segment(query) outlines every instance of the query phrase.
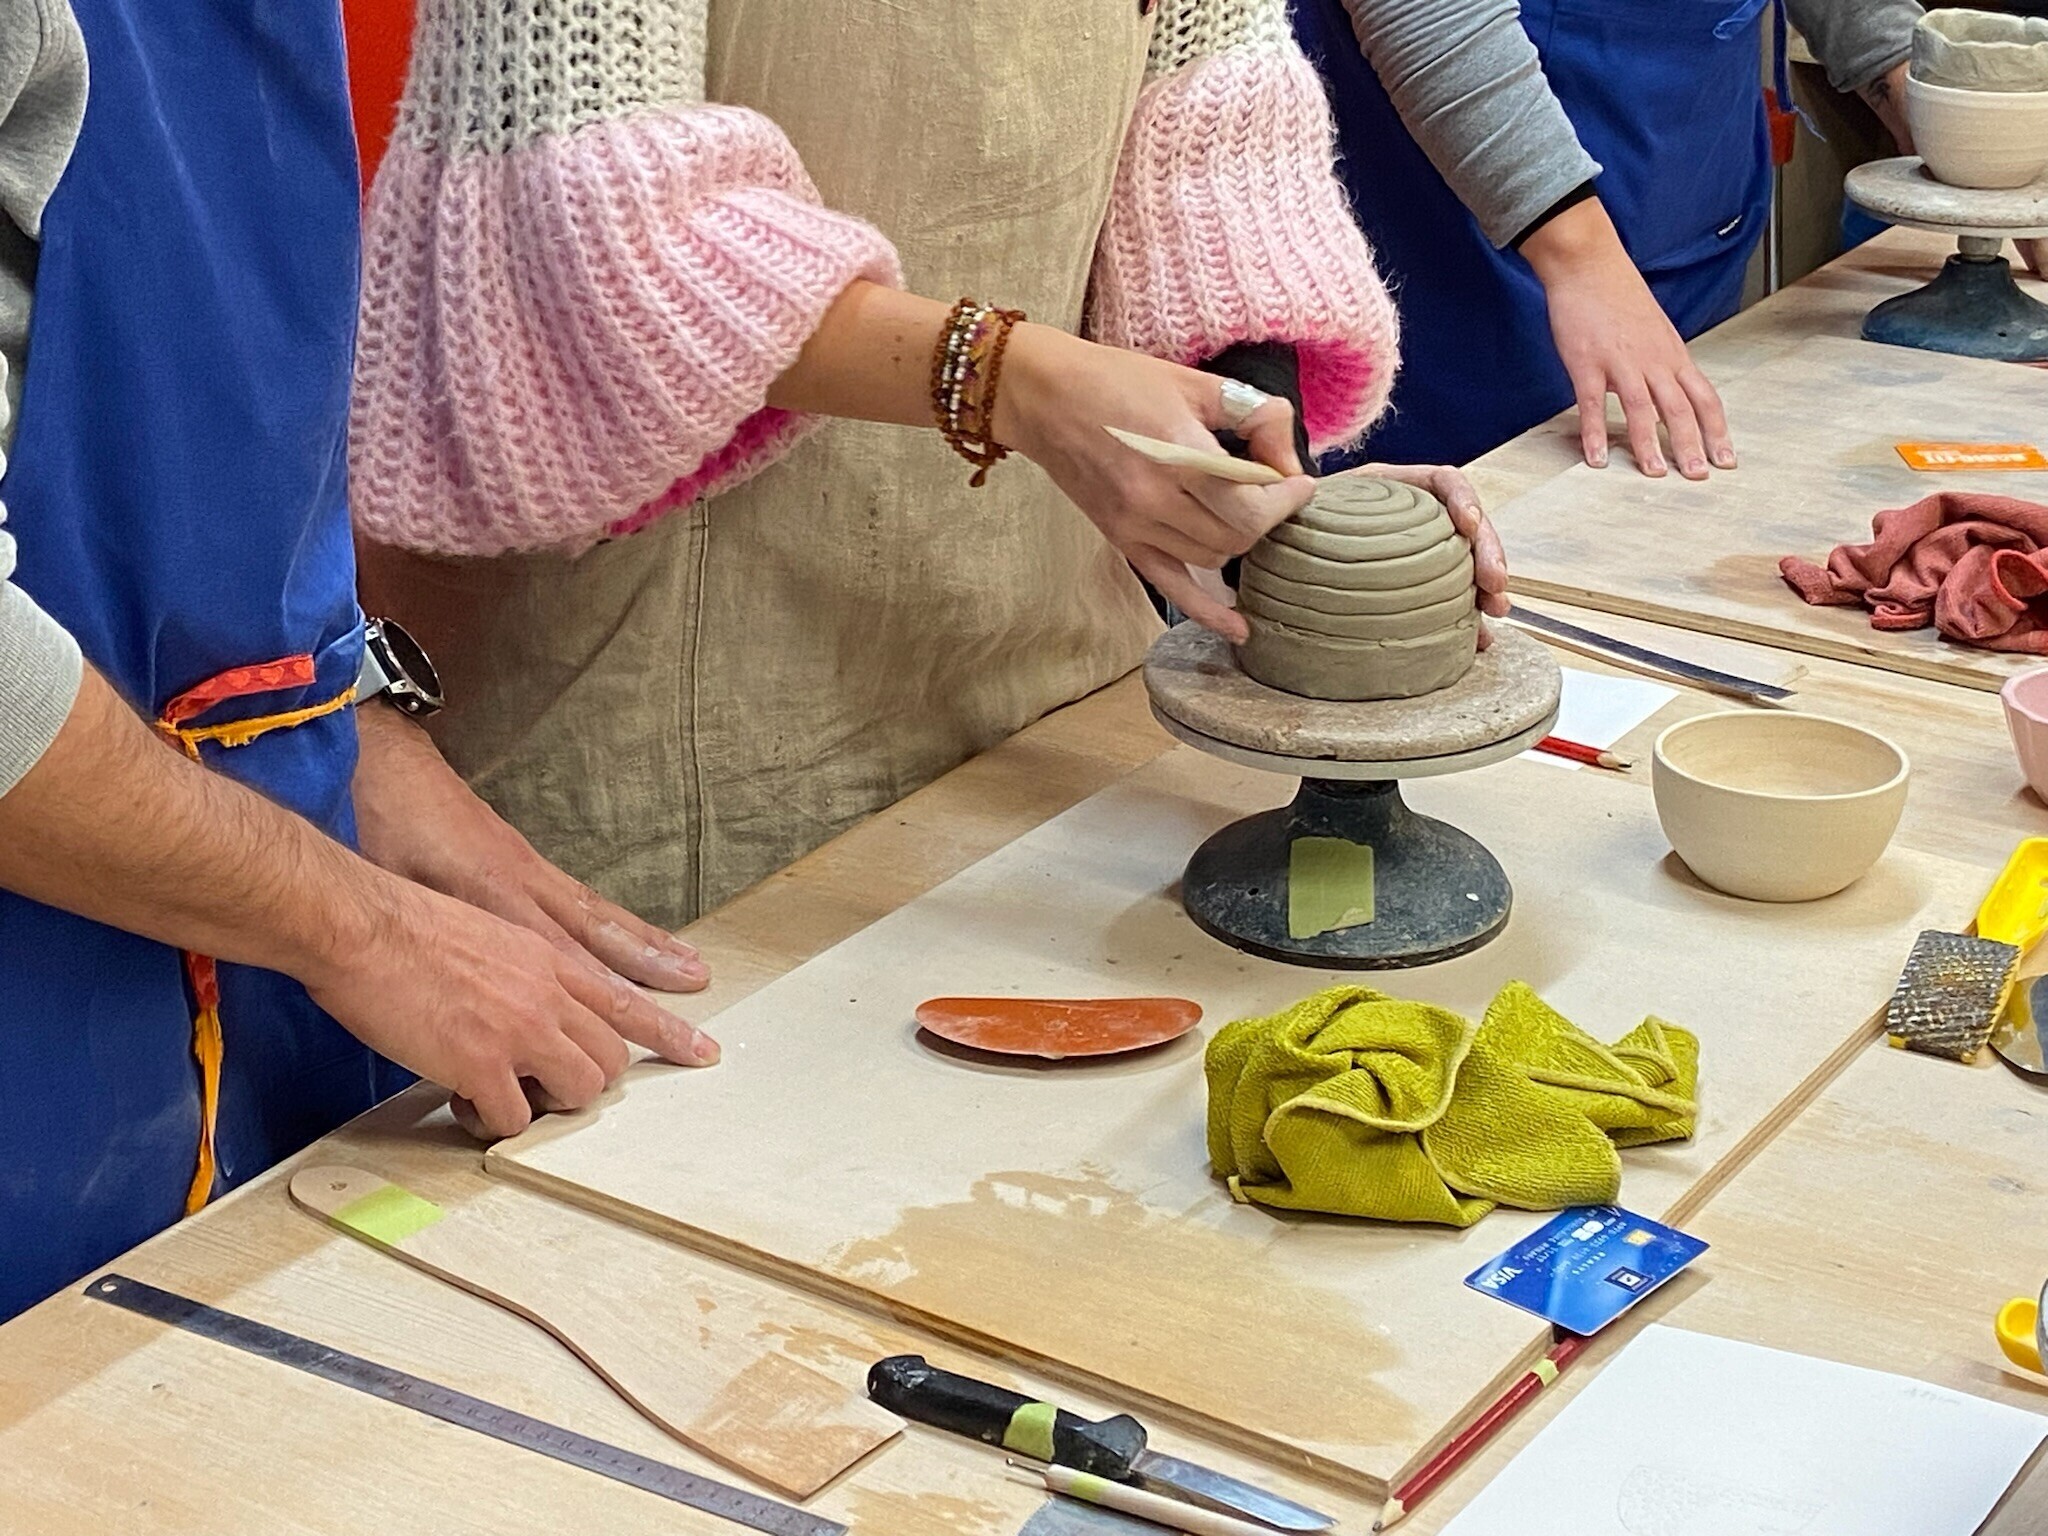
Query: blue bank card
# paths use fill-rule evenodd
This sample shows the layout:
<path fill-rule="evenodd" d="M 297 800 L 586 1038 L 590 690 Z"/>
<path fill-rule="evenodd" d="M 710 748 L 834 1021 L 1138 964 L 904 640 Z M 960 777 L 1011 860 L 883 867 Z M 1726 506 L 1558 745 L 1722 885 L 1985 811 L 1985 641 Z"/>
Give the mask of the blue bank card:
<path fill-rule="evenodd" d="M 1572 1333 L 1587 1335 L 1597 1332 L 1707 1249 L 1709 1244 L 1655 1221 L 1610 1205 L 1570 1209 L 1466 1278 L 1467 1286 L 1544 1318 Z"/>

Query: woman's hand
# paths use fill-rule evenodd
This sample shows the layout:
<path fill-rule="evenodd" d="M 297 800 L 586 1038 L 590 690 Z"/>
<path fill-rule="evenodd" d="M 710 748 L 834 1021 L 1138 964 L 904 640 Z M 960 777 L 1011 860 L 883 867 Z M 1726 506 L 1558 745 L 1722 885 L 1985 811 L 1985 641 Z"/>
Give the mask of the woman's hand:
<path fill-rule="evenodd" d="M 1504 550 L 1472 484 L 1461 471 L 1448 467 L 1373 463 L 1348 472 L 1402 482 L 1427 491 L 1445 504 L 1455 527 L 1472 544 L 1480 612 L 1501 619 L 1509 614 L 1508 573 Z M 1491 639 L 1482 625 L 1480 643 L 1483 648 Z"/>
<path fill-rule="evenodd" d="M 1234 425 L 1224 418 L 1220 378 L 1135 353 L 1086 342 L 1051 327 L 1020 325 L 1009 342 L 996 399 L 996 438 L 1036 462 L 1149 582 L 1186 615 L 1236 643 L 1247 638 L 1248 629 L 1212 573 L 1306 504 L 1315 488 L 1295 456 L 1292 406 L 1275 397 Z M 1215 431 L 1226 426 L 1246 441 L 1253 457 L 1290 477 L 1281 483 L 1256 488 L 1155 464 L 1111 438 L 1106 425 L 1220 453 Z"/>
<path fill-rule="evenodd" d="M 1710 466 L 1733 469 L 1737 462 L 1721 401 L 1626 253 L 1603 207 L 1594 198 L 1568 209 L 1530 236 L 1521 248 L 1545 287 L 1554 342 L 1575 389 L 1585 463 L 1603 468 L 1608 459 L 1606 396 L 1617 395 L 1624 409 L 1631 452 L 1643 474 L 1660 478 L 1668 471 L 1658 432 L 1661 421 L 1682 476 L 1695 480 L 1707 478 Z"/>

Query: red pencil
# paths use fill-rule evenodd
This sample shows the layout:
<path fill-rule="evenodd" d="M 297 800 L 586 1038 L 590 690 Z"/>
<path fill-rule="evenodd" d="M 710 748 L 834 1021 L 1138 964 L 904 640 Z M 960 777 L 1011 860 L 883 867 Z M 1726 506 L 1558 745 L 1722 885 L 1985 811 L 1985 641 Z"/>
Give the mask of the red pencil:
<path fill-rule="evenodd" d="M 1544 1387 L 1555 1381 L 1565 1366 L 1591 1341 L 1576 1335 L 1566 1337 L 1464 1430 L 1460 1432 L 1390 1497 L 1372 1531 L 1384 1532 L 1400 1522 L 1424 1498 L 1475 1454 Z"/>
<path fill-rule="evenodd" d="M 1634 766 L 1634 759 L 1606 750 L 1554 736 L 1548 736 L 1536 743 L 1534 750 L 1594 766 L 1616 771 L 1626 771 Z"/>

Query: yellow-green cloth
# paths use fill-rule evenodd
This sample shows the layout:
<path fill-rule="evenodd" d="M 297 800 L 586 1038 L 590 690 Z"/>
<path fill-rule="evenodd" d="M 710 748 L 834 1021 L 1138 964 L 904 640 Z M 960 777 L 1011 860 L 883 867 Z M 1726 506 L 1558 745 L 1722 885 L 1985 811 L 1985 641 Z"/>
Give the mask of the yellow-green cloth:
<path fill-rule="evenodd" d="M 1467 1227 L 1500 1203 L 1535 1210 L 1611 1202 L 1620 1193 L 1619 1147 L 1689 1137 L 1693 1132 L 1699 1042 L 1690 1032 L 1651 1017 L 1613 1046 L 1604 1046 L 1547 1006 L 1530 987 L 1516 981 L 1501 990 L 1478 1025 L 1450 1010 L 1352 985 L 1325 990 L 1274 1016 L 1237 1021 L 1216 1034 L 1207 1051 L 1209 1151 L 1213 1167 L 1240 1199 L 1276 1207 Z"/>

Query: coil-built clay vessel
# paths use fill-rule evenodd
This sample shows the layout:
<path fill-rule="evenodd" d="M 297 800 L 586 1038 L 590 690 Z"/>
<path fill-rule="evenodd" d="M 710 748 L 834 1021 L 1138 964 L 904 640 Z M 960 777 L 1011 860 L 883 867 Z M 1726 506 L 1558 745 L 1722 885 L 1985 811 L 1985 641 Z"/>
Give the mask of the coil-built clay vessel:
<path fill-rule="evenodd" d="M 1476 658 L 1478 624 L 1472 551 L 1440 502 L 1423 490 L 1396 482 L 1346 474 L 1324 481 L 1303 511 L 1273 530 L 1243 558 L 1238 599 L 1251 635 L 1237 653 L 1242 670 L 1259 683 L 1310 698 L 1347 701 L 1414 697 L 1447 687 L 1465 675 Z"/>

